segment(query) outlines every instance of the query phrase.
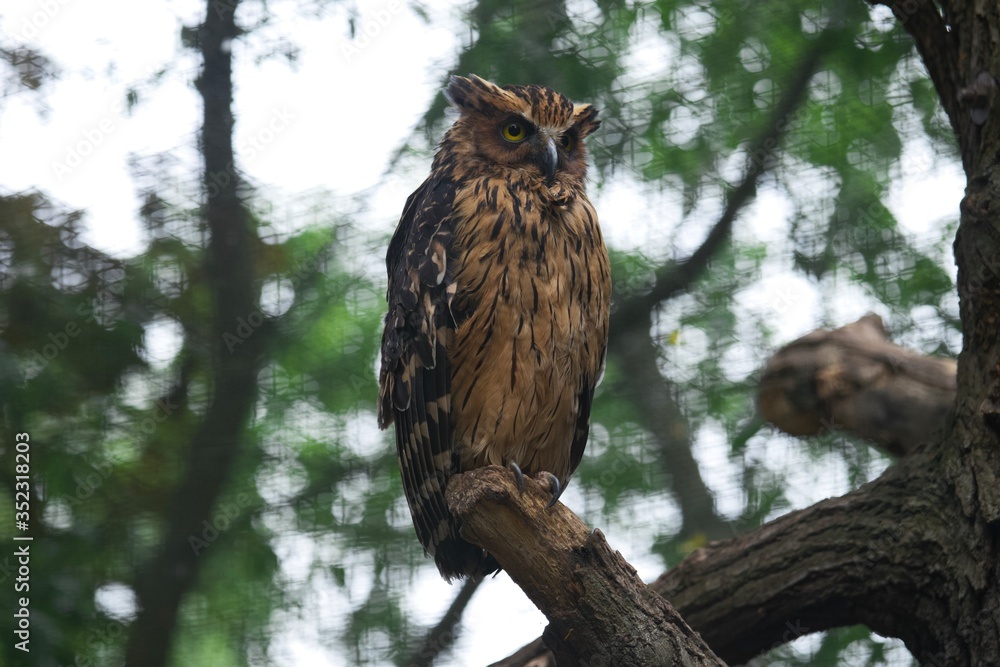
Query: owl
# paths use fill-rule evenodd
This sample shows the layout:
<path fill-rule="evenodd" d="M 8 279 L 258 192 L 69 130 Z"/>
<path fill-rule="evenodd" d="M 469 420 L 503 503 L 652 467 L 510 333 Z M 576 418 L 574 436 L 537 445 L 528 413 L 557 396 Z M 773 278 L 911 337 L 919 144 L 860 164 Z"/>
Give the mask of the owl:
<path fill-rule="evenodd" d="M 448 511 L 444 492 L 452 475 L 487 465 L 508 466 L 523 490 L 523 474 L 547 479 L 555 502 L 580 462 L 588 438 L 592 398 L 603 371 L 608 335 L 611 284 L 609 261 L 595 210 L 585 194 L 586 155 L 584 139 L 599 126 L 597 110 L 541 85 L 498 86 L 473 75 L 452 77 L 444 94 L 460 115 L 439 144 L 428 179 L 409 197 L 387 251 L 388 305 L 382 341 L 378 418 L 381 429 L 393 424 L 403 486 L 419 540 L 445 578 L 480 577 L 500 569 L 491 555 L 461 538 L 459 521 Z"/>

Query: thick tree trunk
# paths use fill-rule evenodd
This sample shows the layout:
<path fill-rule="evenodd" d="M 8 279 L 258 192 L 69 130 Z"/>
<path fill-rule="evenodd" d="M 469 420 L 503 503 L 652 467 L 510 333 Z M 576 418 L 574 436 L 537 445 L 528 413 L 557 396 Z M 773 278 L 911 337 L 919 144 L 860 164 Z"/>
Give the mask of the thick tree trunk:
<path fill-rule="evenodd" d="M 1000 5 L 993 1 L 944 1 L 942 18 L 932 2 L 922 3 L 913 14 L 921 20 L 905 24 L 915 39 L 957 135 L 967 178 L 966 195 L 961 204 L 961 218 L 955 246 L 964 347 L 958 361 L 958 390 L 954 420 L 937 468 L 947 491 L 944 501 L 958 518 L 952 527 L 954 567 L 947 571 L 945 581 L 930 590 L 949 594 L 950 622 L 933 629 L 947 659 L 963 665 L 1000 665 L 1000 438 L 1000 202 L 1000 173 L 996 162 L 1000 151 L 1000 114 L 998 108 L 996 76 L 1000 76 Z M 959 598 L 955 592 L 964 588 L 968 594 Z"/>

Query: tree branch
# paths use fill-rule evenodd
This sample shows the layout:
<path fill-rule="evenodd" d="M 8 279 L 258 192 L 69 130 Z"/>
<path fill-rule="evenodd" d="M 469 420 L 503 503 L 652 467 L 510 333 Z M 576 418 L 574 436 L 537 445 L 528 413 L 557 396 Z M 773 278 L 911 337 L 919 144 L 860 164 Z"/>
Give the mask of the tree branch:
<path fill-rule="evenodd" d="M 887 342 L 880 317 L 869 315 L 838 330 L 813 332 L 783 348 L 771 358 L 761 379 L 761 412 L 780 428 L 799 436 L 841 427 L 867 437 L 892 452 L 921 460 L 844 497 L 830 499 L 780 518 L 750 534 L 712 544 L 696 552 L 648 586 L 666 597 L 721 658 L 739 664 L 763 651 L 809 633 L 859 622 L 937 655 L 942 649 L 928 633 L 913 630 L 933 617 L 946 626 L 946 609 L 922 609 L 923 621 L 900 613 L 900 596 L 920 597 L 923 584 L 905 570 L 948 559 L 949 524 L 959 518 L 941 518 L 947 491 L 934 471 L 938 465 L 922 461 L 934 451 L 917 452 L 919 443 L 931 442 L 944 425 L 955 396 L 955 361 L 926 357 Z M 539 638 L 499 663 L 497 667 L 554 667 L 555 659 Z M 935 490 L 916 499 L 913 484 L 923 491 Z"/>
<path fill-rule="evenodd" d="M 430 667 L 438 657 L 452 646 L 455 640 L 455 630 L 466 607 L 481 583 L 482 579 L 470 579 L 465 581 L 452 603 L 439 622 L 428 631 L 421 643 L 421 647 L 403 663 L 408 667 Z"/>
<path fill-rule="evenodd" d="M 720 656 L 739 664 L 759 653 L 807 633 L 861 623 L 881 634 L 901 638 L 916 657 L 940 652 L 954 613 L 963 595 L 933 573 L 965 560 L 953 527 L 960 518 L 953 503 L 945 501 L 951 495 L 947 483 L 937 474 L 933 451 L 910 456 L 874 482 L 839 498 L 831 498 L 803 510 L 787 514 L 751 533 L 707 546 L 661 576 L 650 588 L 668 597 Z"/>
<path fill-rule="evenodd" d="M 938 93 L 940 101 L 961 144 L 964 163 L 972 154 L 967 152 L 975 148 L 964 141 L 973 125 L 967 114 L 961 114 L 960 88 L 954 84 L 962 79 L 958 72 L 959 48 L 955 32 L 951 31 L 935 0 L 873 0 L 873 4 L 883 4 L 892 10 L 893 14 L 914 40 L 918 52 Z M 967 173 L 972 163 L 968 161 L 965 165 Z M 968 84 L 974 83 L 969 79 Z"/>
<path fill-rule="evenodd" d="M 736 217 L 745 204 L 749 202 L 756 193 L 757 182 L 770 166 L 772 156 L 790 124 L 792 117 L 804 98 L 810 81 L 816 71 L 824 53 L 829 52 L 832 36 L 828 31 L 819 36 L 804 57 L 761 133 L 752 144 L 749 151 L 748 165 L 742 181 L 727 197 L 724 211 L 699 248 L 685 260 L 669 263 L 656 269 L 654 285 L 649 291 L 622 300 L 612 313 L 611 326 L 612 331 L 621 331 L 648 321 L 649 312 L 660 303 L 685 290 L 698 278 L 729 237 Z"/>
<path fill-rule="evenodd" d="M 828 430 L 846 430 L 871 440 L 878 446 L 897 456 L 907 455 L 923 443 L 936 442 L 942 434 L 955 399 L 956 385 L 956 362 L 950 359 L 927 357 L 888 342 L 880 317 L 870 314 L 840 329 L 815 331 L 787 345 L 772 356 L 765 366 L 760 384 L 759 403 L 762 415 L 781 430 L 796 436 L 814 435 Z"/>
<path fill-rule="evenodd" d="M 164 540 L 153 557 L 136 575 L 135 587 L 140 609 L 129 635 L 125 656 L 128 667 L 159 667 L 166 664 L 182 598 L 194 586 L 200 567 L 198 553 L 189 543 L 189 537 L 201 535 L 203 521 L 209 519 L 232 470 L 256 394 L 256 380 L 265 334 L 259 330 L 231 349 L 225 343 L 224 334 L 233 332 L 239 319 L 258 311 L 252 248 L 257 237 L 240 196 L 238 175 L 234 168 L 232 96 L 232 63 L 230 43 L 239 33 L 234 16 L 239 1 L 206 2 L 206 16 L 198 34 L 204 66 L 197 86 L 205 103 L 201 139 L 204 162 L 203 182 L 207 196 L 203 216 L 209 232 L 205 277 L 212 297 L 213 315 L 212 340 L 214 380 L 210 404 L 191 441 L 186 468 L 167 513 Z"/>
<path fill-rule="evenodd" d="M 462 521 L 462 536 L 489 551 L 550 621 L 543 638 L 561 665 L 586 663 L 640 665 L 723 665 L 663 597 L 653 594 L 624 559 L 610 548 L 600 531 L 592 531 L 562 503 L 546 509 L 549 493 L 533 480 L 527 478 L 524 493 L 519 492 L 510 473 L 504 468 L 490 466 L 459 475 L 450 480 L 446 493 L 450 510 Z"/>
<path fill-rule="evenodd" d="M 609 344 L 609 355 L 622 371 L 623 381 L 614 388 L 614 392 L 631 403 L 639 413 L 643 424 L 657 440 L 664 470 L 671 476 L 670 491 L 676 499 L 682 513 L 682 526 L 676 538 L 685 539 L 697 533 L 716 539 L 732 535 L 732 529 L 715 513 L 715 498 L 704 482 L 691 450 L 691 441 L 687 420 L 671 392 L 671 385 L 659 370 L 657 349 L 647 330 L 634 328 L 618 331 Z"/>
<path fill-rule="evenodd" d="M 749 534 L 713 543 L 696 551 L 647 587 L 665 597 L 720 658 L 738 665 L 765 651 L 811 633 L 847 625 L 864 624 L 880 634 L 901 638 L 915 656 L 947 656 L 953 621 L 981 582 L 954 583 L 939 572 L 966 569 L 971 555 L 982 550 L 973 543 L 966 544 L 953 527 L 964 520 L 953 501 L 949 485 L 938 473 L 937 451 L 927 450 L 906 458 L 877 481 L 841 497 L 829 499 L 781 517 Z M 545 652 L 539 639 L 497 664 L 506 667 L 552 667 L 565 664 Z"/>

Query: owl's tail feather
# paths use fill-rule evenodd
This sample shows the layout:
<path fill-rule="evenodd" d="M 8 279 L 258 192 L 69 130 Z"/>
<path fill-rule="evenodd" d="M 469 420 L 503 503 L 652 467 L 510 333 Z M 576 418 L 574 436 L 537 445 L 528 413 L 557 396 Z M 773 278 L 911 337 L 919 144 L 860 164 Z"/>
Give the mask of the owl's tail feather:
<path fill-rule="evenodd" d="M 471 578 L 480 579 L 500 571 L 501 567 L 493 557 L 481 548 L 461 538 L 458 534 L 457 525 L 453 535 L 449 535 L 436 545 L 434 552 L 435 562 L 442 576 L 449 581 L 462 578 Z"/>

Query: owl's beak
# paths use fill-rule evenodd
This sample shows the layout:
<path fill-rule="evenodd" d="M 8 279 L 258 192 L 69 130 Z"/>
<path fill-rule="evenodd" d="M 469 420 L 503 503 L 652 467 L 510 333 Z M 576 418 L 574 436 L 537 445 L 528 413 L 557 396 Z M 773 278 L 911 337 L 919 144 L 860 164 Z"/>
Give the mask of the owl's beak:
<path fill-rule="evenodd" d="M 549 136 L 546 141 L 545 153 L 542 157 L 542 169 L 546 177 L 546 185 L 551 185 L 554 179 L 558 163 L 558 154 L 554 140 Z"/>

